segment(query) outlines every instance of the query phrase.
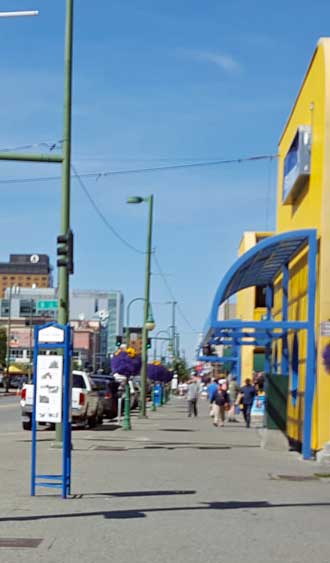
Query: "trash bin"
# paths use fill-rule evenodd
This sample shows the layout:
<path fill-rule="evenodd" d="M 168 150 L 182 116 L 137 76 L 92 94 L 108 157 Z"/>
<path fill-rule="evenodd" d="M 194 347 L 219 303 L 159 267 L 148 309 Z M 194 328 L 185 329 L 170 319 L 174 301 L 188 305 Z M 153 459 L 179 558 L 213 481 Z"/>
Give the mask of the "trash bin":
<path fill-rule="evenodd" d="M 155 406 L 160 406 L 161 402 L 161 399 L 162 389 L 160 384 L 155 384 L 154 387 L 154 402 Z"/>

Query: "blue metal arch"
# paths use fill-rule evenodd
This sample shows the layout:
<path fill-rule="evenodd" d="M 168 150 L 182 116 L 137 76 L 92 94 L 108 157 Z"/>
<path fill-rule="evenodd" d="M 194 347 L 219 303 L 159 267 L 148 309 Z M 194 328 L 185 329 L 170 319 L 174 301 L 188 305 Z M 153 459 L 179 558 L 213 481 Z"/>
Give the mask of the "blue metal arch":
<path fill-rule="evenodd" d="M 285 232 L 268 238 L 257 244 L 238 259 L 228 271 L 219 286 L 214 299 L 210 315 L 206 324 L 202 343 L 206 344 L 230 331 L 229 336 L 234 344 L 242 345 L 241 333 L 246 327 L 258 332 L 263 331 L 270 336 L 270 341 L 277 337 L 272 330 L 281 330 L 282 334 L 285 356 L 282 360 L 283 365 L 288 363 L 286 335 L 288 330 L 307 330 L 307 355 L 304 400 L 305 404 L 303 426 L 302 454 L 305 459 L 309 459 L 312 455 L 311 439 L 312 423 L 312 411 L 316 378 L 315 367 L 316 354 L 315 349 L 315 304 L 316 282 L 317 232 L 315 228 Z M 282 283 L 283 292 L 282 321 L 272 321 L 270 314 L 270 306 L 267 307 L 267 319 L 262 321 L 218 320 L 218 310 L 221 304 L 237 292 L 248 287 L 266 286 L 269 292 L 276 278 L 281 272 L 283 276 Z M 288 298 L 289 264 L 305 246 L 308 250 L 308 298 L 307 319 L 303 321 L 288 321 Z M 237 358 L 234 362 L 235 370 L 239 365 L 239 356 L 233 355 Z M 202 358 L 206 361 L 214 361 L 212 355 Z"/>
<path fill-rule="evenodd" d="M 211 310 L 211 313 L 207 323 L 208 327 L 213 326 L 217 320 L 219 306 L 230 297 L 242 289 L 255 286 L 264 286 L 271 284 L 281 270 L 281 267 L 291 261 L 294 257 L 308 241 L 310 236 L 315 233 L 315 229 L 305 229 L 301 230 L 290 231 L 269 237 L 260 242 L 237 259 L 225 275 L 217 289 Z"/>

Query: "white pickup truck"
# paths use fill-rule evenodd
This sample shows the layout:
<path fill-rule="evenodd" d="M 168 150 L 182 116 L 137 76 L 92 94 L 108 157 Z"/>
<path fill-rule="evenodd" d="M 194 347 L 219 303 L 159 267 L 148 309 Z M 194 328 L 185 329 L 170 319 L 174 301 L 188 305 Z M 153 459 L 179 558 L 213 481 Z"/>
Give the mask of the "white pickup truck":
<path fill-rule="evenodd" d="M 72 423 L 74 424 L 95 427 L 97 423 L 102 423 L 103 413 L 103 408 L 102 403 L 99 398 L 97 387 L 92 382 L 87 373 L 75 370 L 72 373 Z M 31 430 L 32 426 L 33 388 L 33 384 L 25 384 L 21 391 L 21 400 L 20 400 L 22 420 L 22 425 L 24 430 Z"/>

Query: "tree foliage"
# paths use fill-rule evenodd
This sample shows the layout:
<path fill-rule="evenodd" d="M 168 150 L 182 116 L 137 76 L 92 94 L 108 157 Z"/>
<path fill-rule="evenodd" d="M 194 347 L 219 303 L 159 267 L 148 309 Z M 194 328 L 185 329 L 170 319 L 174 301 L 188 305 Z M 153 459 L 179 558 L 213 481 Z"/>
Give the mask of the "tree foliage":
<path fill-rule="evenodd" d="M 178 376 L 178 381 L 180 382 L 188 380 L 190 376 L 189 371 L 186 360 L 183 358 L 179 357 L 178 359 L 177 357 L 174 363 L 174 372 L 176 372 Z"/>

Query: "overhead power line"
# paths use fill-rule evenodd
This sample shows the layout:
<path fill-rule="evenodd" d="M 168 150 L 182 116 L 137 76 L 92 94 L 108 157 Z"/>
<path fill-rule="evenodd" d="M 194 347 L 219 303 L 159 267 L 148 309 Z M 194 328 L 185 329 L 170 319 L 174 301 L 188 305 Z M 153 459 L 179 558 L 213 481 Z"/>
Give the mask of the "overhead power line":
<path fill-rule="evenodd" d="M 127 247 L 139 254 L 145 254 L 145 252 L 137 248 L 124 238 L 120 234 L 111 224 L 103 213 L 93 197 L 91 195 L 87 187 L 83 181 L 77 170 L 72 164 L 71 167 L 74 173 L 74 177 L 78 182 L 81 188 L 85 194 L 90 203 L 99 217 L 111 233 Z"/>
<path fill-rule="evenodd" d="M 55 142 L 51 141 L 47 141 L 36 143 L 24 145 L 8 148 L 9 147 L 4 148 L 0 148 L 0 152 L 6 153 L 7 152 L 18 152 L 22 150 L 27 150 L 39 147 L 44 147 L 51 151 L 55 150 L 57 148 L 62 145 L 63 141 L 59 140 Z"/>
<path fill-rule="evenodd" d="M 153 256 L 156 266 L 159 272 L 168 291 L 170 296 L 177 304 L 177 309 L 180 315 L 186 324 L 191 330 L 193 332 L 197 332 L 193 327 L 192 325 L 186 316 L 181 307 L 180 304 L 175 296 L 173 291 L 164 273 L 163 272 L 158 259 L 155 252 L 154 252 Z"/>
<path fill-rule="evenodd" d="M 133 251 L 139 254 L 145 254 L 145 252 L 137 248 L 124 238 L 120 234 L 111 224 L 105 216 L 99 207 L 95 200 L 91 195 L 86 185 L 82 179 L 75 166 L 71 164 L 71 167 L 74 173 L 74 177 L 78 182 L 81 188 L 85 194 L 88 200 L 103 223 L 114 236 L 127 247 Z M 191 331 L 196 332 L 187 318 L 182 309 L 176 298 L 172 289 L 161 267 L 159 260 L 156 255 L 154 250 L 153 256 L 156 266 L 161 277 L 168 291 L 170 296 L 173 300 L 177 302 L 177 308 L 179 313 L 185 322 L 191 330 Z"/>
<path fill-rule="evenodd" d="M 209 167 L 232 164 L 237 164 L 267 160 L 272 160 L 279 155 L 273 154 L 271 155 L 260 155 L 230 159 L 226 159 L 210 161 L 190 163 L 177 164 L 152 167 L 116 170 L 85 173 L 80 174 L 80 178 L 88 179 L 95 179 L 97 180 L 113 176 L 120 176 L 138 174 L 154 173 L 167 171 L 184 170 L 195 168 Z M 0 180 L 0 184 L 8 184 L 29 183 L 44 182 L 57 181 L 61 180 L 61 176 L 49 176 L 47 177 L 13 178 L 4 179 Z"/>

